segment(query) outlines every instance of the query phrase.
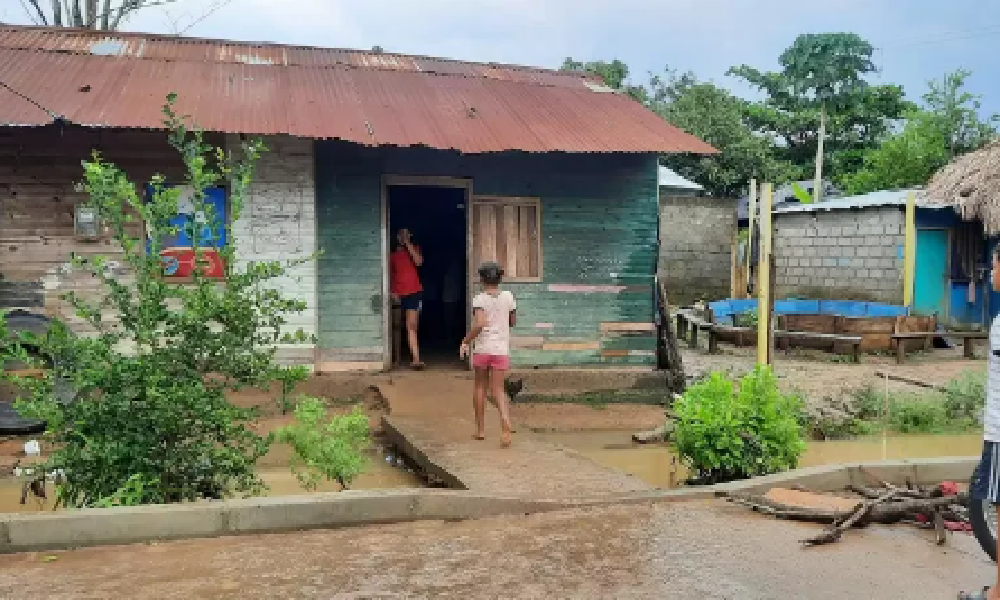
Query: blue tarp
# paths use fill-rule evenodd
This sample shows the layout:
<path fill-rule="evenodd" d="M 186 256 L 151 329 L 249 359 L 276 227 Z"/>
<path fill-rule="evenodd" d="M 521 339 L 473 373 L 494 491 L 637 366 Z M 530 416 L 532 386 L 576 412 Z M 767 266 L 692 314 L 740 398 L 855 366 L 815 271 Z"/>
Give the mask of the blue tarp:
<path fill-rule="evenodd" d="M 885 317 L 906 316 L 910 314 L 906 307 L 870 302 L 827 300 L 786 299 L 775 302 L 775 315 L 796 314 L 817 314 L 853 317 Z M 757 310 L 758 299 L 730 299 L 709 303 L 715 323 L 733 324 L 733 316 Z"/>

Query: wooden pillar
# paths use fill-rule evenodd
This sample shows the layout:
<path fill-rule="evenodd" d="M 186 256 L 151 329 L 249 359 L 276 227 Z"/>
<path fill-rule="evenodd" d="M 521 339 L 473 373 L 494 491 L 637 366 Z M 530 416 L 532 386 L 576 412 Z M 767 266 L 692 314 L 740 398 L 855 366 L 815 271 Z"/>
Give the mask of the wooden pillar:
<path fill-rule="evenodd" d="M 907 197 L 905 217 L 904 260 L 903 294 L 904 306 L 908 308 L 912 308 L 913 300 L 913 293 L 915 273 L 915 245 L 916 241 L 915 214 L 915 194 L 911 191 Z"/>
<path fill-rule="evenodd" d="M 752 278 L 753 269 L 752 266 L 752 251 L 754 240 L 754 225 L 756 221 L 758 190 L 757 179 L 751 179 L 748 195 L 748 222 L 749 226 L 748 237 L 748 245 L 746 261 L 746 281 L 744 282 L 747 287 L 746 296 L 740 297 L 751 297 L 749 291 L 749 283 Z"/>
<path fill-rule="evenodd" d="M 758 295 L 758 339 L 757 343 L 758 357 L 757 364 L 770 364 L 771 328 L 771 262 L 772 228 L 771 224 L 773 195 L 773 186 L 769 183 L 764 183 L 761 196 L 760 219 L 760 247 L 759 251 L 757 297 Z"/>

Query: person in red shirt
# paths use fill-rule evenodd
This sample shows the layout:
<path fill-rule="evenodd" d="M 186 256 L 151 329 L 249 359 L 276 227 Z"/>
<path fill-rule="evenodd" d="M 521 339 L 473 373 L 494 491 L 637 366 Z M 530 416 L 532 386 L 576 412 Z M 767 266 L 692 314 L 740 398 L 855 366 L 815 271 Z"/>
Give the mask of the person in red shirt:
<path fill-rule="evenodd" d="M 420 280 L 418 269 L 423 263 L 423 256 L 419 246 L 413 242 L 410 230 L 401 227 L 396 234 L 396 247 L 390 256 L 390 289 L 393 301 L 399 304 L 404 312 L 408 344 L 411 356 L 411 368 L 422 369 L 424 365 L 420 358 L 418 335 L 419 319 L 422 308 L 423 287 Z"/>

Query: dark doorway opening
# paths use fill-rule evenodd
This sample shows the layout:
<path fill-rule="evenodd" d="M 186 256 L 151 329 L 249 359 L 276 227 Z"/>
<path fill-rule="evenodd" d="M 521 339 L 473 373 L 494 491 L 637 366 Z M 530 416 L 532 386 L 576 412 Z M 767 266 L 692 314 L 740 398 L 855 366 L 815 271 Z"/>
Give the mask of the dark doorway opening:
<path fill-rule="evenodd" d="M 422 360 L 430 366 L 463 366 L 458 356 L 458 346 L 465 332 L 467 310 L 467 251 L 466 188 L 413 185 L 389 185 L 387 189 L 390 232 L 390 252 L 397 247 L 396 232 L 403 228 L 409 229 L 424 258 L 423 265 L 418 269 L 424 292 L 418 335 Z M 409 365 L 410 355 L 406 340 L 405 326 L 400 319 L 397 332 L 394 319 L 392 329 L 394 344 L 399 344 L 399 355 L 394 357 L 395 364 Z"/>

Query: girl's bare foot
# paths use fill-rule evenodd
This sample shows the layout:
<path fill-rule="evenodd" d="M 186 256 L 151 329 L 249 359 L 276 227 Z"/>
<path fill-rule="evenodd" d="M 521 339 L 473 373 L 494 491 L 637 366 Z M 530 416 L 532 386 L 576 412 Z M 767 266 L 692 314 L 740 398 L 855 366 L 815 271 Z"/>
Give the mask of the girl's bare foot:
<path fill-rule="evenodd" d="M 502 432 L 501 439 L 501 447 L 506 448 L 510 447 L 512 442 L 511 433 L 508 429 Z"/>
<path fill-rule="evenodd" d="M 485 440 L 486 438 L 485 434 L 481 433 L 477 433 L 472 436 L 474 440 L 481 441 Z"/>

